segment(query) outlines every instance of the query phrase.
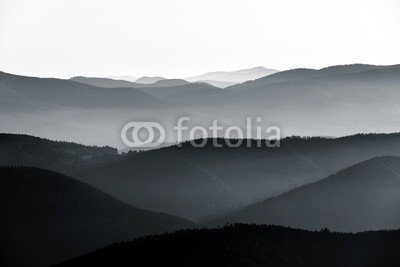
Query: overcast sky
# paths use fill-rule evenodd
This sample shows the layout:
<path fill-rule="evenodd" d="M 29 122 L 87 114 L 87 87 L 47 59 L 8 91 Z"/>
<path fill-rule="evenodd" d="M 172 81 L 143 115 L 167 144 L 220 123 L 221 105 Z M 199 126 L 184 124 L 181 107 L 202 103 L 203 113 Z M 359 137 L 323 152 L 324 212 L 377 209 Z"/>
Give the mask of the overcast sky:
<path fill-rule="evenodd" d="M 170 78 L 194 75 L 217 70 L 231 70 L 259 66 L 284 70 L 298 67 L 319 68 L 330 65 L 351 63 L 400 64 L 400 1 L 394 0 L 334 0 L 330 1 L 312 0 L 272 0 L 136 0 L 127 1 L 119 0 L 106 1 L 98 0 L 0 0 L 0 70 L 18 74 L 46 77 L 69 77 L 77 75 L 94 76 L 121 75 L 162 75 Z"/>

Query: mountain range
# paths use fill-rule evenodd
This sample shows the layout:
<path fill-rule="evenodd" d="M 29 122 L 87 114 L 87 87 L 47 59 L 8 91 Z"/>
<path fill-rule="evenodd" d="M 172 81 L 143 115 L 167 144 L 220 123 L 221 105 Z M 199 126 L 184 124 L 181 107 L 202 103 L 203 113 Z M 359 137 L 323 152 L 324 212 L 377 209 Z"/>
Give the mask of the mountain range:
<path fill-rule="evenodd" d="M 214 86 L 219 88 L 223 88 L 248 81 L 257 79 L 277 72 L 276 70 L 268 69 L 264 67 L 254 67 L 256 68 L 238 70 L 236 71 L 219 71 L 207 73 L 199 76 L 196 76 L 183 79 L 189 82 L 203 82 Z M 155 76 L 151 77 L 147 76 L 144 76 L 138 79 L 132 76 L 109 76 L 105 78 L 116 80 L 124 80 L 126 81 L 144 85 L 149 85 L 166 80 L 170 80 L 163 77 Z"/>
<path fill-rule="evenodd" d="M 257 88 L 272 84 L 286 82 L 294 82 L 303 80 L 320 78 L 332 76 L 355 74 L 360 73 L 377 71 L 382 70 L 388 70 L 400 67 L 400 65 L 384 66 L 379 66 L 363 64 L 353 64 L 349 65 L 344 65 L 332 66 L 320 69 L 307 69 L 303 68 L 299 69 L 295 69 L 274 73 L 268 76 L 260 78 L 255 81 L 248 81 L 241 85 L 235 86 L 228 88 L 233 91 L 238 91 Z"/>
<path fill-rule="evenodd" d="M 126 148 L 121 143 L 118 133 L 126 122 L 138 120 L 161 121 L 166 128 L 172 129 L 178 117 L 190 115 L 192 125 L 210 126 L 215 119 L 228 127 L 234 125 L 245 128 L 246 118 L 259 116 L 263 118 L 262 126 L 275 125 L 281 127 L 283 136 L 299 135 L 304 136 L 341 136 L 359 133 L 400 131 L 400 112 L 399 105 L 400 65 L 382 66 L 355 64 L 329 67 L 320 70 L 300 69 L 279 72 L 262 78 L 221 89 L 204 83 L 189 83 L 183 80 L 163 80 L 154 84 L 144 84 L 139 87 L 133 83 L 102 79 L 80 78 L 79 82 L 68 80 L 27 77 L 0 73 L 0 122 L 4 127 L 3 132 L 23 133 L 90 144 L 117 146 L 120 150 Z M 173 134 L 168 142 L 175 142 Z"/>
<path fill-rule="evenodd" d="M 213 220 L 221 215 L 239 211 L 250 205 L 282 194 L 303 185 L 318 181 L 356 164 L 375 158 L 389 155 L 400 156 L 400 134 L 382 135 L 358 135 L 335 139 L 327 138 L 306 138 L 294 137 L 281 140 L 281 148 L 257 147 L 257 141 L 253 140 L 253 146 L 232 148 L 225 145 L 221 147 L 213 147 L 213 141 L 224 144 L 224 139 L 209 139 L 205 148 L 193 148 L 190 143 L 184 143 L 182 147 L 172 146 L 145 152 L 132 152 L 127 155 L 115 155 L 115 150 L 108 148 L 96 148 L 17 135 L 0 135 L 0 166 L 32 166 L 54 170 L 88 183 L 117 198 L 134 206 L 149 210 L 166 213 L 201 222 Z"/>
<path fill-rule="evenodd" d="M 67 80 L 48 78 L 39 78 L 19 76 L 0 72 L 0 94 L 1 98 L 0 102 L 2 111 L 6 112 L 10 110 L 19 112 L 25 110 L 42 110 L 70 108 L 104 108 L 138 106 L 143 108 L 162 105 L 162 101 L 140 90 L 132 88 L 122 87 L 110 89 L 86 84 L 79 82 Z"/>
<path fill-rule="evenodd" d="M 215 83 L 215 85 L 219 85 L 224 87 L 232 83 L 237 83 L 235 84 L 246 82 L 246 81 L 258 79 L 272 74 L 278 72 L 277 70 L 269 69 L 263 67 L 254 67 L 256 68 L 238 70 L 236 71 L 222 71 L 210 72 L 199 76 L 195 76 L 186 78 L 187 81 L 194 82 L 206 82 Z"/>
<path fill-rule="evenodd" d="M 213 147 L 213 140 L 208 140 L 207 146 L 200 149 L 192 147 L 188 142 L 181 147 L 172 146 L 142 153 L 134 153 L 122 158 L 86 169 L 74 176 L 97 187 L 114 196 L 133 205 L 151 210 L 164 212 L 197 221 L 204 221 L 224 213 L 239 209 L 254 203 L 283 193 L 302 185 L 319 180 L 348 167 L 374 157 L 390 155 L 399 156 L 400 141 L 399 134 L 393 135 L 380 135 L 354 136 L 336 139 L 310 138 L 312 139 L 290 138 L 282 140 L 279 148 L 256 147 L 256 144 L 249 148 L 244 145 L 238 148 L 220 147 Z M 223 140 L 219 140 L 219 144 L 223 144 Z"/>
<path fill-rule="evenodd" d="M 144 76 L 140 78 L 135 81 L 136 83 L 143 84 L 151 84 L 167 79 L 162 77 L 157 76 L 149 77 L 151 76 Z"/>
<path fill-rule="evenodd" d="M 78 76 L 79 77 L 74 77 L 70 79 L 70 80 L 98 87 L 110 88 L 129 87 L 136 88 L 142 86 L 142 84 L 124 80 L 120 80 L 108 78 L 94 78 Z"/>
<path fill-rule="evenodd" d="M 179 79 L 163 79 L 156 81 L 153 83 L 140 83 L 127 81 L 123 80 L 119 80 L 107 78 L 100 78 L 78 77 L 74 77 L 69 80 L 99 87 L 110 88 L 128 87 L 135 88 L 151 88 L 166 87 L 170 87 L 186 85 L 191 84 L 185 80 Z"/>
<path fill-rule="evenodd" d="M 133 76 L 125 75 L 120 75 L 118 76 L 112 75 L 105 77 L 106 78 L 117 80 L 123 80 L 131 82 L 135 82 L 138 78 Z"/>
<path fill-rule="evenodd" d="M 370 230 L 393 229 L 400 229 L 400 215 L 398 211 L 400 207 L 400 157 L 377 157 L 350 167 L 317 182 L 305 185 L 278 196 L 259 202 L 218 220 L 213 223 L 239 222 L 246 223 L 269 224 L 288 226 L 296 228 L 318 230 L 326 227 L 332 230 L 351 232 L 357 232 Z"/>
<path fill-rule="evenodd" d="M 400 134 L 362 134 L 340 138 L 311 138 L 293 137 L 282 139 L 280 148 L 257 147 L 258 140 L 245 140 L 250 146 L 231 147 L 224 145 L 225 139 L 208 139 L 205 147 L 195 148 L 188 142 L 145 152 L 132 152 L 118 156 L 116 148 L 88 146 L 67 142 L 54 141 L 25 135 L 0 134 L 0 202 L 4 217 L 1 223 L 3 248 L 0 265 L 47 265 L 70 259 L 112 243 L 175 230 L 199 227 L 192 220 L 207 228 L 224 225 L 228 225 L 221 229 L 182 231 L 176 233 L 137 239 L 133 242 L 109 247 L 67 263 L 72 264 L 116 261 L 134 257 L 137 262 L 143 262 L 151 247 L 153 252 L 163 248 L 162 257 L 154 258 L 154 264 L 160 260 L 165 263 L 187 264 L 189 259 L 206 264 L 210 257 L 220 263 L 241 266 L 256 266 L 265 262 L 258 256 L 269 252 L 276 262 L 292 261 L 295 267 L 301 261 L 306 267 L 314 260 L 321 264 L 325 260 L 333 266 L 363 266 L 366 250 L 375 249 L 380 240 L 395 242 L 396 231 L 352 234 L 331 233 L 326 228 L 337 231 L 354 232 L 400 228 L 400 217 L 397 212 L 400 208 Z M 370 260 L 391 263 L 396 260 L 389 245 L 385 253 Z M 311 230 L 326 229 L 320 232 L 313 232 L 268 226 L 255 226 L 251 224 L 272 224 Z M 228 254 L 220 254 L 223 247 L 228 248 Z M 178 250 L 186 256 L 178 260 Z M 359 252 L 353 254 L 345 253 L 351 249 Z M 228 226 L 237 222 L 250 224 Z M 315 257 L 315 248 L 319 249 L 319 257 Z M 201 246 L 210 248 L 199 253 Z M 215 142 L 223 146 L 214 146 Z"/>

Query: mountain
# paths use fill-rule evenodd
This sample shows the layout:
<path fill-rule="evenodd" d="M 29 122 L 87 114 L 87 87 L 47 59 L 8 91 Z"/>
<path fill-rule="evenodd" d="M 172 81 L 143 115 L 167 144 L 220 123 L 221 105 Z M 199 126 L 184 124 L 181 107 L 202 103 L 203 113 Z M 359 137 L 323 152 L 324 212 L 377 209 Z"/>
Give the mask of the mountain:
<path fill-rule="evenodd" d="M 205 81 L 227 82 L 232 83 L 242 83 L 246 81 L 253 80 L 278 72 L 277 70 L 269 69 L 262 67 L 255 67 L 255 68 L 239 70 L 230 72 L 224 71 L 211 72 L 198 76 L 186 78 L 186 80 L 190 82 Z"/>
<path fill-rule="evenodd" d="M 135 83 L 144 84 L 153 84 L 159 81 L 166 79 L 166 78 L 156 76 L 152 77 L 146 76 L 144 76 L 140 78 L 135 81 Z"/>
<path fill-rule="evenodd" d="M 224 222 L 239 222 L 265 224 L 275 224 L 299 228 L 316 230 L 325 227 L 338 231 L 358 231 L 400 228 L 400 180 L 400 157 L 378 157 L 358 164 L 341 171 L 320 181 L 297 188 L 281 195 L 255 204 L 217 221 Z"/>
<path fill-rule="evenodd" d="M 18 105 L 22 99 L 25 110 L 30 108 L 35 109 L 35 105 L 46 110 L 52 109 L 75 108 L 111 108 L 136 107 L 147 108 L 156 106 L 157 107 L 163 106 L 162 101 L 140 90 L 132 88 L 112 88 L 114 89 L 97 87 L 69 80 L 56 79 L 50 78 L 40 78 L 20 76 L 0 72 L 0 106 L 9 102 L 13 102 Z M 8 97 L 3 99 L 3 93 Z M 27 103 L 34 103 L 29 106 Z"/>
<path fill-rule="evenodd" d="M 75 77 L 70 79 L 70 80 L 90 85 L 98 87 L 111 88 L 129 87 L 134 88 L 143 88 L 172 87 L 186 85 L 191 84 L 185 80 L 179 79 L 162 79 L 157 81 L 153 83 L 143 83 L 131 82 L 123 80 L 119 80 L 103 78 L 97 78 L 79 77 Z"/>
<path fill-rule="evenodd" d="M 400 65 L 386 66 L 379 66 L 363 64 L 353 64 L 349 65 L 340 65 L 323 68 L 319 70 L 313 69 L 296 69 L 278 72 L 270 75 L 266 77 L 259 78 L 254 81 L 249 81 L 239 85 L 235 85 L 228 88 L 229 90 L 234 91 L 241 91 L 250 89 L 259 88 L 267 85 L 286 82 L 293 82 L 305 80 L 310 79 L 321 78 L 330 76 L 334 76 L 346 74 L 355 74 L 363 72 L 367 72 L 387 69 L 399 67 Z"/>
<path fill-rule="evenodd" d="M 214 218 L 222 213 L 233 211 L 270 197 L 278 195 L 305 184 L 319 180 L 350 166 L 377 156 L 395 155 L 400 156 L 400 134 L 358 135 L 336 139 L 326 138 L 301 138 L 297 137 L 282 139 L 280 148 L 257 147 L 255 140 L 250 148 L 245 147 L 246 143 L 237 148 L 227 147 L 224 139 L 208 139 L 206 148 L 195 148 L 189 143 L 185 143 L 182 148 L 172 144 L 168 147 L 146 152 L 132 153 L 125 156 L 118 156 L 116 149 L 86 146 L 72 143 L 52 141 L 30 136 L 22 135 L 0 134 L 0 165 L 32 166 L 54 170 L 89 183 L 126 202 L 145 209 L 164 212 L 195 220 L 205 221 Z M 213 147 L 214 140 L 224 147 Z"/>
<path fill-rule="evenodd" d="M 327 230 L 312 232 L 275 226 L 263 226 L 236 224 L 217 229 L 205 229 L 181 231 L 160 236 L 151 236 L 120 244 L 115 244 L 62 264 L 59 266 L 90 266 L 109 265 L 116 266 L 131 265 L 154 266 L 236 266 L 255 267 L 262 266 L 285 267 L 298 267 L 315 266 L 338 267 L 384 266 L 393 267 L 398 266 L 400 259 L 397 249 L 397 245 L 400 240 L 400 231 L 388 231 L 368 232 L 355 234 L 345 233 L 332 233 Z"/>
<path fill-rule="evenodd" d="M 0 134 L 0 166 L 29 166 L 42 168 L 67 174 L 77 170 L 83 168 L 110 161 L 119 157 L 117 149 L 109 147 L 103 147 L 89 146 L 68 142 L 53 141 L 46 139 L 26 135 L 4 134 Z"/>
<path fill-rule="evenodd" d="M 164 79 L 160 80 L 155 82 L 156 83 L 151 84 L 152 87 L 170 87 L 186 85 L 191 84 L 187 81 L 182 79 Z"/>
<path fill-rule="evenodd" d="M 397 100 L 398 94 L 397 87 L 400 82 L 400 64 L 395 66 L 379 67 L 373 70 L 350 73 L 344 73 L 328 75 L 323 71 L 318 77 L 304 78 L 295 81 L 271 82 L 274 77 L 269 77 L 251 82 L 242 84 L 240 88 L 239 93 L 233 94 L 229 101 L 234 100 L 244 102 L 252 100 L 254 105 L 259 105 L 258 100 L 265 104 L 271 104 L 270 109 L 274 108 L 273 104 L 281 106 L 283 105 L 302 106 L 305 108 L 309 107 L 316 111 L 320 105 L 326 105 L 325 108 L 338 108 L 342 105 L 349 103 L 355 104 L 365 104 L 365 101 L 371 102 L 375 104 L 390 103 L 393 97 Z M 230 87 L 225 89 L 231 91 L 235 88 Z M 351 66 L 349 70 L 354 70 Z M 303 77 L 307 75 L 299 75 Z"/>
<path fill-rule="evenodd" d="M 98 87 L 111 88 L 127 87 L 131 87 L 135 88 L 140 86 L 140 84 L 135 83 L 124 80 L 120 80 L 104 78 L 93 78 L 85 77 L 77 76 L 79 77 L 74 77 L 70 79 L 70 80 Z"/>
<path fill-rule="evenodd" d="M 369 133 L 373 132 L 386 133 L 400 131 L 400 111 L 398 104 L 400 97 L 400 65 L 388 66 L 356 65 L 334 66 L 319 70 L 295 70 L 277 73 L 257 80 L 221 90 L 217 88 L 203 83 L 164 87 L 144 84 L 139 88 L 101 88 L 66 80 L 23 77 L 14 75 L 0 74 L 0 123 L 4 132 L 23 133 L 90 144 L 110 145 L 123 149 L 119 134 L 122 125 L 129 121 L 147 120 L 161 122 L 168 128 L 173 129 L 178 117 L 190 115 L 192 124 L 210 126 L 215 119 L 227 125 L 243 127 L 248 117 L 262 116 L 264 125 L 276 125 L 281 128 L 283 136 L 299 135 L 304 136 L 344 136 L 359 133 Z M 168 142 L 175 142 L 173 132 Z"/>
<path fill-rule="evenodd" d="M 111 88 L 117 88 L 126 87 L 137 88 L 160 87 L 169 87 L 180 86 L 190 84 L 188 81 L 181 79 L 164 79 L 166 78 L 158 79 L 162 77 L 146 77 L 145 80 L 143 76 L 139 82 L 138 82 L 133 82 L 121 79 L 103 78 L 95 78 L 78 76 L 70 79 L 72 81 L 90 85 L 98 87 Z M 155 82 L 151 82 L 150 78 L 154 78 Z M 140 82 L 141 81 L 146 81 L 144 82 Z"/>
<path fill-rule="evenodd" d="M 286 136 L 294 135 L 311 136 L 341 136 L 355 133 L 384 132 L 395 132 L 400 130 L 396 125 L 400 125 L 400 111 L 398 107 L 400 78 L 400 65 L 378 67 L 372 70 L 349 73 L 338 73 L 337 69 L 349 69 L 350 72 L 354 71 L 353 66 L 342 66 L 332 67 L 335 74 L 326 76 L 327 71 L 323 71 L 322 77 L 303 78 L 293 81 L 269 82 L 273 75 L 237 86 L 224 88 L 232 93 L 226 97 L 218 100 L 218 105 L 222 107 L 226 114 L 234 119 L 234 115 L 243 120 L 243 114 L 264 114 L 265 123 L 280 126 Z M 303 74 L 298 77 L 307 76 Z"/>
<path fill-rule="evenodd" d="M 194 147 L 189 143 L 184 143 L 182 147 L 172 146 L 145 152 L 131 153 L 126 156 L 85 169 L 74 176 L 130 204 L 149 210 L 160 211 L 197 221 L 209 220 L 221 214 L 239 209 L 270 197 L 276 196 L 302 185 L 317 181 L 350 166 L 374 157 L 390 155 L 400 156 L 400 134 L 383 135 L 358 135 L 335 139 L 327 138 L 304 138 L 294 137 L 281 140 L 279 148 L 257 147 L 257 141 L 253 140 L 249 148 L 246 140 L 238 147 L 228 147 L 223 139 L 208 139 L 205 147 Z M 214 141 L 223 147 L 213 146 Z"/>
<path fill-rule="evenodd" d="M 191 222 L 175 217 L 164 214 L 150 212 L 130 206 L 90 186 L 63 175 L 57 173 L 35 168 L 20 168 L 0 167 L 0 203 L 2 214 L 2 218 L 0 223 L 2 255 L 0 262 L 1 266 L 41 266 L 55 263 L 72 258 L 115 242 L 132 239 L 138 236 L 165 232 L 195 226 Z"/>
<path fill-rule="evenodd" d="M 137 77 L 125 75 L 126 76 L 107 76 L 106 78 L 112 79 L 115 80 L 123 80 L 131 82 L 135 82 L 138 78 Z"/>
<path fill-rule="evenodd" d="M 222 88 L 224 88 L 237 84 L 233 82 L 228 82 L 212 80 L 199 80 L 195 82 L 202 83 L 206 83 L 211 85 L 215 87 Z"/>
<path fill-rule="evenodd" d="M 124 147 L 120 135 L 122 126 L 131 121 L 143 121 L 144 119 L 153 121 L 164 120 L 175 108 L 161 99 L 136 88 L 127 87 L 109 88 L 98 87 L 69 80 L 20 76 L 0 72 L 0 118 L 1 132 L 26 134 L 60 140 L 104 146 L 109 145 L 120 148 Z"/>

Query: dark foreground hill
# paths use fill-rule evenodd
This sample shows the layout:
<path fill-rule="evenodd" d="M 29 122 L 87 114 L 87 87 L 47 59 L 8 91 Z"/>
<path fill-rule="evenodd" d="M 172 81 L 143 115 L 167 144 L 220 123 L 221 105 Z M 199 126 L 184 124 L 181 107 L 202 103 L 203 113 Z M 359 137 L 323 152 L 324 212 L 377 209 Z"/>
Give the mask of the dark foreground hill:
<path fill-rule="evenodd" d="M 31 266 L 51 264 L 66 260 L 105 246 L 112 243 L 132 239 L 139 236 L 193 227 L 194 225 L 186 220 L 164 214 L 150 212 L 130 206 L 90 186 L 63 175 L 57 173 L 35 168 L 20 168 L 0 167 L 0 208 L 1 212 L 0 231 L 0 266 Z"/>
<path fill-rule="evenodd" d="M 298 266 L 352 267 L 387 266 L 400 266 L 400 255 L 398 251 L 398 244 L 400 240 L 400 231 L 390 231 L 368 232 L 355 234 L 343 233 L 331 233 L 327 230 L 313 232 L 274 226 L 262 226 L 237 224 L 225 227 L 221 229 L 181 231 L 171 234 L 141 238 L 131 242 L 115 244 L 98 251 L 86 255 L 60 265 L 65 266 L 182 266 L 271 266 L 279 267 Z"/>
<path fill-rule="evenodd" d="M 274 198 L 269 199 L 250 206 L 238 212 L 219 220 L 219 222 L 236 222 L 270 224 L 274 224 L 315 230 L 327 227 L 334 230 L 345 231 L 356 231 L 390 229 L 400 229 L 400 157 L 382 157 L 369 160 L 346 169 L 318 182 L 297 188 Z"/>

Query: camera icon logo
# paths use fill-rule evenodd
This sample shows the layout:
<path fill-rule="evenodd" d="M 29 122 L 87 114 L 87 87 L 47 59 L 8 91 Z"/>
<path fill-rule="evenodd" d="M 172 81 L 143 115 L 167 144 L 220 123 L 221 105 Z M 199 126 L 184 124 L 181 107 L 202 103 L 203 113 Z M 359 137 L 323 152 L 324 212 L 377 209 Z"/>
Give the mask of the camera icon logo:
<path fill-rule="evenodd" d="M 166 136 L 165 128 L 160 124 L 156 122 L 129 122 L 122 128 L 121 133 L 121 138 L 124 144 L 130 147 L 134 148 L 140 147 L 147 148 L 151 148 L 160 146 L 165 140 Z M 128 138 L 130 131 L 132 131 L 130 137 L 132 138 Z"/>

